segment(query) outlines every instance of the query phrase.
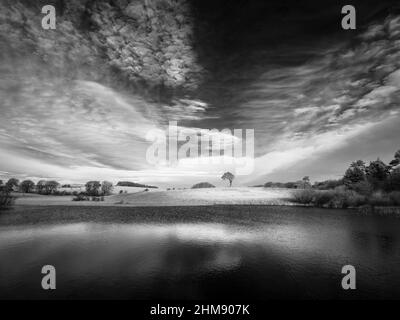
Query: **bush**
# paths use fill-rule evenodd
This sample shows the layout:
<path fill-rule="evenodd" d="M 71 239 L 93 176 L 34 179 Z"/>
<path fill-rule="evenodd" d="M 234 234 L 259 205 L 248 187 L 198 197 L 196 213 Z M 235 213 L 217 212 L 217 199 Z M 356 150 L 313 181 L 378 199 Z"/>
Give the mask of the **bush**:
<path fill-rule="evenodd" d="M 321 207 L 327 206 L 333 199 L 335 195 L 333 191 L 320 191 L 322 192 L 313 191 L 315 192 L 313 200 L 313 202 L 316 206 Z"/>
<path fill-rule="evenodd" d="M 5 192 L 1 192 L 0 195 L 0 210 L 2 210 L 6 209 L 10 207 L 14 204 L 15 198 L 8 193 Z"/>
<path fill-rule="evenodd" d="M 201 188 L 215 188 L 215 186 L 207 182 L 203 182 L 196 184 L 192 186 L 192 189 Z M 172 189 L 175 190 L 175 188 Z"/>
<path fill-rule="evenodd" d="M 136 183 L 128 181 L 119 181 L 116 186 L 121 186 L 132 187 L 149 188 L 159 188 L 156 186 L 146 185 L 144 184 Z"/>
<path fill-rule="evenodd" d="M 363 205 L 366 204 L 367 201 L 365 197 L 361 195 L 356 192 L 349 190 L 348 190 L 345 195 L 345 198 L 344 207 L 358 207 Z"/>
<path fill-rule="evenodd" d="M 393 205 L 393 204 L 388 194 L 386 194 L 380 191 L 373 193 L 370 197 L 368 202 L 369 202 L 370 205 L 375 206 L 389 206 Z"/>
<path fill-rule="evenodd" d="M 316 182 L 314 183 L 313 188 L 320 190 L 332 190 L 339 186 L 343 185 L 343 179 L 338 179 L 340 180 L 328 180 L 320 182 Z"/>
<path fill-rule="evenodd" d="M 86 194 L 81 193 L 79 194 L 78 194 L 71 200 L 76 201 L 86 201 L 90 199 L 85 195 Z"/>
<path fill-rule="evenodd" d="M 366 181 L 362 181 L 352 184 L 350 187 L 350 188 L 360 194 L 365 195 L 369 195 L 372 193 L 373 189 L 372 185 L 367 181 L 365 180 Z"/>
<path fill-rule="evenodd" d="M 298 190 L 292 193 L 296 202 L 303 204 L 311 204 L 313 201 L 314 196 L 316 192 L 314 190 L 310 189 L 301 189 L 303 190 Z"/>
<path fill-rule="evenodd" d="M 366 203 L 365 197 L 352 190 L 346 189 L 343 185 L 332 190 L 327 191 L 307 189 L 300 190 L 293 192 L 295 202 L 303 204 L 311 204 L 318 207 L 340 208 L 357 207 L 362 205 Z"/>
<path fill-rule="evenodd" d="M 104 196 L 100 196 L 98 197 L 92 196 L 91 199 L 91 201 L 99 202 L 100 201 L 104 201 Z"/>

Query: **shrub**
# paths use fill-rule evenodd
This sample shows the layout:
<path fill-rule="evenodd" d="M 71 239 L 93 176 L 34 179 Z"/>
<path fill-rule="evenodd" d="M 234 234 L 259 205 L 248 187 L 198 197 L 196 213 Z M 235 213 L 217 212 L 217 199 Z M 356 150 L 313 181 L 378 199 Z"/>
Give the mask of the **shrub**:
<path fill-rule="evenodd" d="M 334 189 L 339 186 L 343 185 L 343 179 L 338 179 L 340 180 L 328 180 L 320 182 L 315 182 L 313 186 L 313 188 L 321 190 L 329 190 Z"/>
<path fill-rule="evenodd" d="M 78 194 L 71 200 L 76 201 L 86 201 L 90 199 L 85 195 L 86 194 L 81 193 L 79 194 Z"/>
<path fill-rule="evenodd" d="M 392 202 L 388 195 L 380 191 L 373 193 L 370 197 L 368 202 L 369 202 L 370 205 L 375 206 L 391 206 L 392 204 Z"/>
<path fill-rule="evenodd" d="M 0 210 L 2 210 L 6 209 L 10 207 L 14 204 L 15 198 L 8 193 L 6 192 L 0 192 Z"/>
<path fill-rule="evenodd" d="M 343 186 L 335 187 L 335 190 L 324 191 L 308 189 L 299 190 L 294 192 L 294 198 L 296 202 L 304 204 L 311 204 L 320 207 L 338 208 L 357 207 L 366 203 L 365 197 L 352 190 L 347 189 Z"/>
<path fill-rule="evenodd" d="M 373 189 L 372 185 L 367 181 L 365 180 L 363 181 L 362 181 L 352 184 L 350 188 L 360 194 L 365 195 L 369 195 L 372 193 Z"/>
<path fill-rule="evenodd" d="M 363 196 L 354 191 L 348 190 L 345 195 L 345 199 L 344 206 L 347 207 L 358 207 L 363 205 L 366 203 L 366 199 L 365 196 Z"/>
<path fill-rule="evenodd" d="M 104 196 L 98 196 L 100 197 L 94 196 L 92 196 L 91 199 L 91 201 L 99 202 L 100 201 L 104 201 Z"/>
<path fill-rule="evenodd" d="M 333 191 L 323 191 L 319 192 L 315 191 L 313 202 L 316 206 L 321 207 L 327 206 L 332 200 L 333 199 L 335 194 L 334 193 Z"/>
<path fill-rule="evenodd" d="M 149 188 L 159 188 L 156 186 L 146 185 L 144 184 L 136 183 L 128 181 L 119 181 L 116 186 L 123 186 L 132 187 Z"/>
<path fill-rule="evenodd" d="M 301 189 L 303 190 L 298 190 L 292 193 L 296 202 L 303 204 L 311 204 L 313 200 L 315 193 L 315 191 L 311 189 Z"/>
<path fill-rule="evenodd" d="M 201 188 L 215 188 L 215 186 L 207 182 L 203 182 L 196 184 L 192 186 L 192 189 Z M 172 189 L 175 190 L 175 188 Z"/>

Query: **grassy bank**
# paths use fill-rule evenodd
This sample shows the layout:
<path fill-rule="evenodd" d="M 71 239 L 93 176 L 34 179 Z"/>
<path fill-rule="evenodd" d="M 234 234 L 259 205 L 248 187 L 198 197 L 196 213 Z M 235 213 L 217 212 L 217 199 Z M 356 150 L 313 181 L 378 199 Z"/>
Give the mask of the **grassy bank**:
<path fill-rule="evenodd" d="M 381 191 L 377 191 L 367 195 L 360 194 L 353 190 L 347 189 L 343 187 L 340 187 L 333 190 L 325 190 L 305 189 L 293 191 L 293 200 L 297 203 L 319 207 L 330 208 L 357 208 L 365 206 L 374 208 L 377 207 L 395 207 L 400 206 L 400 192 L 398 191 L 387 193 Z"/>

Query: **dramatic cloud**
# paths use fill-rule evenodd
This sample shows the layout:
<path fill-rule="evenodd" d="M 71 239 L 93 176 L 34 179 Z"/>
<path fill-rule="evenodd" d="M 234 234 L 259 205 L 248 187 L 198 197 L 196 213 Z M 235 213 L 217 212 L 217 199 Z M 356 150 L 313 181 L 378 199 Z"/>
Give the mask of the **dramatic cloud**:
<path fill-rule="evenodd" d="M 317 12 L 311 0 L 305 5 L 308 13 L 288 10 L 281 16 L 274 14 L 281 9 L 279 4 L 254 1 L 246 6 L 221 0 L 216 3 L 179 0 L 117 1 L 50 1 L 57 7 L 57 30 L 41 29 L 41 8 L 47 1 L 4 1 L 0 2 L 0 158 L 0 176 L 41 177 L 80 182 L 90 179 L 128 179 L 146 182 L 188 184 L 205 179 L 215 183 L 225 169 L 235 169 L 223 164 L 208 165 L 191 158 L 174 165 L 154 165 L 145 160 L 150 143 L 148 132 L 164 131 L 170 121 L 177 121 L 180 132 L 194 137 L 201 129 L 255 129 L 255 170 L 252 175 L 239 177 L 238 183 L 264 182 L 269 176 L 285 180 L 310 175 L 314 179 L 339 175 L 354 157 L 387 155 L 398 149 L 398 134 L 400 79 L 400 17 L 394 13 L 374 16 L 350 34 L 338 29 L 337 13 L 338 7 L 330 5 Z M 211 137 L 227 137 L 225 133 L 206 133 Z M 360 149 L 359 140 L 367 144 L 370 152 Z M 367 7 L 360 10 L 375 12 L 382 7 Z M 385 142 L 371 136 L 371 132 L 378 132 Z M 329 168 L 319 166 L 320 161 L 330 164 Z"/>

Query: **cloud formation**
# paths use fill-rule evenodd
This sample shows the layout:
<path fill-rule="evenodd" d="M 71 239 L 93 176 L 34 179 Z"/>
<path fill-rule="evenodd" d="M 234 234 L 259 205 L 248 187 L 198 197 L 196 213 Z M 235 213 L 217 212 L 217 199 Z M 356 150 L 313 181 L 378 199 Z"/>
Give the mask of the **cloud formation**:
<path fill-rule="evenodd" d="M 153 166 L 146 161 L 145 156 L 150 143 L 145 137 L 150 130 L 164 130 L 169 121 L 177 121 L 181 131 L 190 134 L 200 129 L 255 129 L 256 169 L 252 175 L 240 179 L 246 183 L 267 175 L 279 174 L 286 180 L 286 173 L 302 161 L 317 162 L 333 152 L 339 153 L 350 145 L 356 147 L 357 139 L 378 128 L 386 128 L 384 137 L 392 143 L 386 147 L 395 150 L 399 130 L 387 123 L 399 118 L 400 62 L 400 16 L 392 15 L 377 19 L 362 31 L 349 38 L 335 34 L 329 41 L 295 42 L 274 46 L 279 39 L 271 32 L 265 36 L 244 25 L 237 34 L 250 37 L 242 41 L 250 47 L 238 45 L 221 22 L 215 34 L 226 37 L 229 50 L 214 45 L 212 37 L 206 38 L 191 5 L 186 0 L 112 1 L 54 1 L 59 13 L 56 30 L 44 31 L 40 23 L 42 1 L 34 1 L 29 5 L 23 1 L 4 0 L 0 4 L 0 44 L 3 49 L 0 56 L 0 130 L 1 176 L 50 177 L 65 181 L 84 181 L 88 179 L 130 179 L 140 181 L 189 184 L 203 178 L 212 182 L 217 181 L 224 166 L 201 165 L 189 159 L 176 166 Z M 337 167 L 338 172 L 347 165 L 347 158 L 341 157 Z M 374 140 L 368 148 L 375 151 L 382 142 Z M 324 176 L 323 169 L 306 174 L 315 177 Z M 204 58 L 204 48 L 212 48 L 208 57 Z M 291 174 L 300 178 L 303 172 L 294 170 Z"/>

